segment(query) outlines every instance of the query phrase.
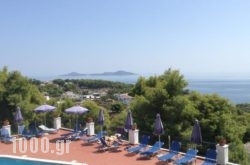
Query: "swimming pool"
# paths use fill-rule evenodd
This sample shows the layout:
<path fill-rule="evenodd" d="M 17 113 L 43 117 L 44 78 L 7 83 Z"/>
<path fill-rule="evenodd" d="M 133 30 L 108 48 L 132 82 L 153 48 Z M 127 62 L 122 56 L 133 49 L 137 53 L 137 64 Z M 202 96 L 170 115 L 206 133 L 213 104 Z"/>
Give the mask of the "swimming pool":
<path fill-rule="evenodd" d="M 84 163 L 67 162 L 61 161 L 48 160 L 42 159 L 30 158 L 26 157 L 22 157 L 6 155 L 0 155 L 0 159 L 1 165 L 88 165 Z"/>

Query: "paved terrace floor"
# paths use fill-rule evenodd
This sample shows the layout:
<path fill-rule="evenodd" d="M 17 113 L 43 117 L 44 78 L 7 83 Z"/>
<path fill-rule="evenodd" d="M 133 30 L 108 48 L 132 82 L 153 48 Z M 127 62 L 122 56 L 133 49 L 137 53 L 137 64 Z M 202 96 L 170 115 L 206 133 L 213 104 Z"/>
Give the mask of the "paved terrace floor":
<path fill-rule="evenodd" d="M 27 152 L 23 153 L 19 152 L 18 145 L 19 139 L 16 144 L 17 149 L 15 154 L 13 148 L 14 144 L 8 144 L 0 143 L 0 154 L 6 155 L 25 156 L 34 158 L 38 158 L 54 160 L 67 161 L 71 162 L 74 161 L 81 163 L 85 163 L 89 165 L 101 165 L 99 164 L 108 165 L 158 165 L 167 164 L 167 162 L 159 162 L 156 156 L 149 159 L 142 158 L 138 155 L 132 154 L 128 154 L 125 149 L 127 146 L 125 145 L 121 146 L 120 151 L 112 152 L 111 151 L 101 152 L 98 149 L 100 145 L 96 143 L 88 144 L 82 140 L 72 141 L 69 145 L 69 153 L 64 153 L 62 156 L 56 153 L 57 150 L 55 141 L 60 139 L 60 134 L 67 133 L 63 130 L 59 130 L 58 134 L 52 134 L 44 136 L 49 139 L 49 151 L 46 153 L 42 153 L 41 144 L 42 138 L 38 138 L 38 142 L 39 146 L 38 148 L 38 152 L 32 153 L 29 149 L 32 141 L 28 141 L 27 146 Z M 203 161 L 199 159 L 196 160 L 196 165 L 200 165 Z M 167 165 L 173 165 L 172 161 Z M 166 153 L 166 151 L 162 151 L 159 153 Z"/>

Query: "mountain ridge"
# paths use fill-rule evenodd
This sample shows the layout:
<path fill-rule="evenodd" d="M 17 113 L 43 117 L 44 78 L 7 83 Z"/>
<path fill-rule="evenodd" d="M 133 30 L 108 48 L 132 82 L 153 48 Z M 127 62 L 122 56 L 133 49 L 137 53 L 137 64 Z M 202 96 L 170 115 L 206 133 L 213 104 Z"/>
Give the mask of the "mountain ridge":
<path fill-rule="evenodd" d="M 135 75 L 137 74 L 134 73 L 121 70 L 119 70 L 114 72 L 110 72 L 96 73 L 86 74 L 75 72 L 69 72 L 71 73 L 60 75 L 63 76 L 113 76 L 111 75 L 120 76 Z"/>

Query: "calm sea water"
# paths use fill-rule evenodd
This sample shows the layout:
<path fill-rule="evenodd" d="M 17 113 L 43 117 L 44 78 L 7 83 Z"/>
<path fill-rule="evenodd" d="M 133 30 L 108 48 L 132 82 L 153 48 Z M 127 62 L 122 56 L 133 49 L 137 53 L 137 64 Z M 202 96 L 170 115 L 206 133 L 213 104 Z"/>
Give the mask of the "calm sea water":
<path fill-rule="evenodd" d="M 219 95 L 228 99 L 235 104 L 244 103 L 250 103 L 250 80 L 188 80 L 189 84 L 188 89 L 198 91 L 204 94 L 212 94 L 214 93 L 219 94 Z"/>
<path fill-rule="evenodd" d="M 203 94 L 213 94 L 215 93 L 230 100 L 231 102 L 235 104 L 242 103 L 250 103 L 250 80 L 237 80 L 229 79 L 231 80 L 225 79 L 226 80 L 221 79 L 219 80 L 213 79 L 215 80 L 211 80 L 201 79 L 203 80 L 195 79 L 189 79 L 191 80 L 187 80 L 189 84 L 188 89 L 197 91 Z M 33 77 L 35 78 L 43 81 L 47 81 L 55 79 L 95 79 L 104 80 L 115 81 L 134 84 L 141 75 L 132 75 L 128 76 L 78 76 L 68 77 L 64 76 L 50 77 Z M 147 77 L 150 75 L 142 75 L 143 77 Z"/>

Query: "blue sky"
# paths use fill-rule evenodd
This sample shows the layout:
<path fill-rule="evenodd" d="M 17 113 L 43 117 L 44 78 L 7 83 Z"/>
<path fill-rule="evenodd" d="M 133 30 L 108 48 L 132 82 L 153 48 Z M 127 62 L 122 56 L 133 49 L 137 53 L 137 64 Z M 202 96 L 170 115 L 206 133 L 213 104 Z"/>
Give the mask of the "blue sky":
<path fill-rule="evenodd" d="M 161 74 L 169 68 L 178 69 L 181 73 L 189 75 L 203 75 L 208 74 L 212 75 L 229 74 L 250 74 L 250 10 L 250 1 L 246 0 L 161 0 L 154 1 L 150 0 L 41 0 L 1 0 L 0 5 L 0 67 L 7 66 L 9 70 L 19 70 L 23 74 L 29 76 L 35 76 L 58 75 L 74 71 L 81 73 L 94 73 L 108 71 L 124 70 L 142 74 L 147 73 Z"/>

